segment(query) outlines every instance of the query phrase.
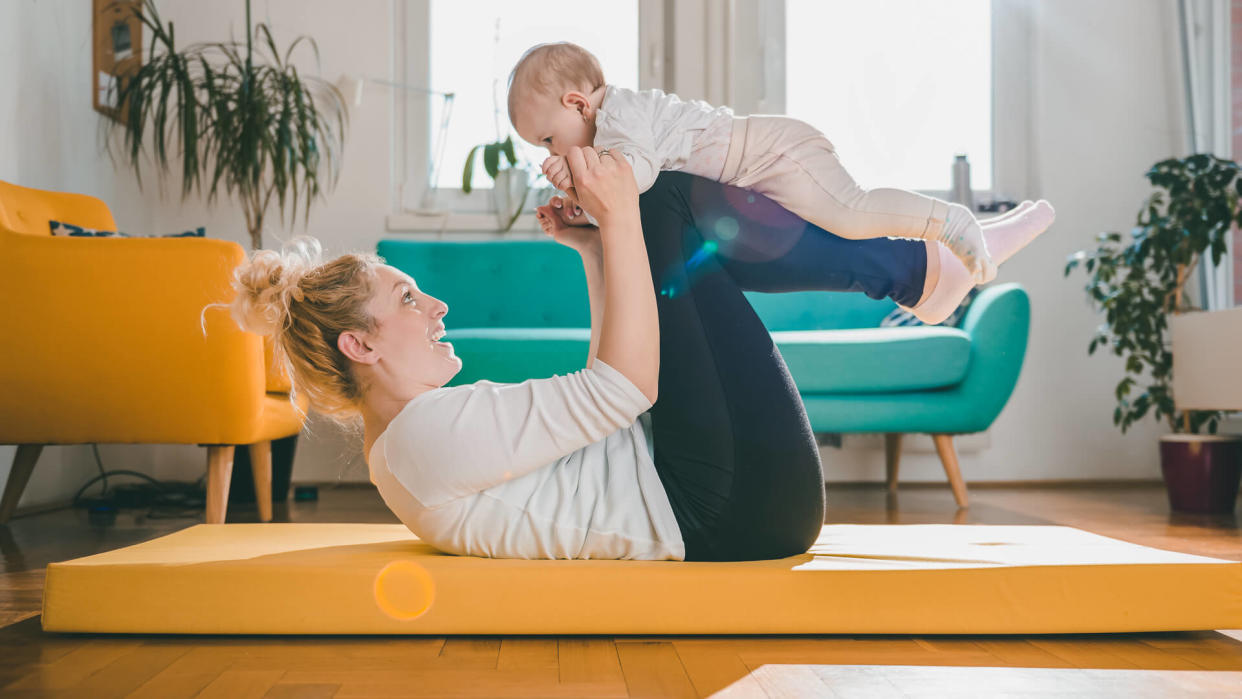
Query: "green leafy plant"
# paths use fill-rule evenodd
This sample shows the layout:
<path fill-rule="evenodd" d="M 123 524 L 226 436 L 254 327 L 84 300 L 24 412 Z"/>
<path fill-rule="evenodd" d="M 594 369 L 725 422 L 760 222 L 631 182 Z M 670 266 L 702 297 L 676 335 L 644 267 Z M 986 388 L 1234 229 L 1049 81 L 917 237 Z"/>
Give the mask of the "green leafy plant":
<path fill-rule="evenodd" d="M 1126 376 L 1116 385 L 1115 394 L 1118 403 L 1112 419 L 1123 431 L 1150 411 L 1157 420 L 1165 418 L 1173 432 L 1199 433 L 1205 425 L 1214 435 L 1223 411 L 1176 411 L 1171 389 L 1173 360 L 1168 333 L 1168 316 L 1195 309 L 1183 290 L 1197 264 L 1210 252 L 1212 265 L 1219 265 L 1227 250 L 1227 238 L 1234 223 L 1242 223 L 1238 204 L 1242 189 L 1239 164 L 1207 154 L 1197 154 L 1181 159 L 1167 159 L 1153 165 L 1144 176 L 1158 189 L 1147 198 L 1126 243 L 1119 232 L 1099 233 L 1097 250 L 1070 254 L 1064 272 L 1066 276 L 1081 263 L 1090 277 L 1084 287 L 1094 307 L 1104 310 L 1106 318 L 1088 344 L 1088 354 L 1107 344 L 1116 356 L 1124 356 Z M 1141 381 L 1147 388 L 1131 399 L 1131 394 Z"/>
<path fill-rule="evenodd" d="M 482 149 L 482 157 L 485 170 L 495 183 L 501 171 L 500 158 L 502 154 L 509 163 L 509 169 L 519 169 L 525 172 L 529 171 L 521 164 L 516 154 L 511 134 L 503 141 L 498 141 L 476 145 L 470 151 L 466 159 L 463 171 L 462 188 L 464 193 L 469 194 L 473 189 L 472 183 L 477 153 Z M 528 186 L 523 193 L 521 204 L 516 207 L 503 230 L 508 231 L 520 216 L 532 191 L 532 187 Z"/>
<path fill-rule="evenodd" d="M 288 206 L 295 220 L 300 196 L 305 202 L 304 222 L 308 221 L 311 202 L 321 194 L 321 186 L 336 184 L 347 116 L 345 101 L 336 87 L 321 78 L 301 75 L 289 58 L 304 41 L 319 61 L 318 47 L 310 37 L 297 37 L 283 53 L 278 50 L 269 27 L 262 23 L 252 28 L 249 0 L 245 2 L 247 36 L 244 44 L 234 41 L 196 44 L 177 51 L 173 22 L 163 23 L 152 0 L 146 0 L 138 15 L 152 35 L 150 57 L 115 93 L 123 115 L 121 121 L 109 121 L 108 128 L 122 135 L 124 159 L 133 166 L 141 187 L 141 164 L 148 125 L 150 152 L 161 174 L 168 173 L 170 156 L 181 159 L 182 199 L 208 182 L 207 203 L 214 201 L 220 189 L 237 198 L 243 208 L 253 248 L 261 248 L 263 220 L 274 195 L 283 218 Z M 268 54 L 266 62 L 255 62 L 255 43 Z"/>
<path fill-rule="evenodd" d="M 463 173 L 462 188 L 464 193 L 469 194 L 473 188 L 472 183 L 477 152 L 482 148 L 484 169 L 493 180 L 497 178 L 500 168 L 500 155 L 503 154 L 512 168 L 519 165 L 511 135 L 502 141 L 476 145 L 470 151 L 465 162 Z"/>

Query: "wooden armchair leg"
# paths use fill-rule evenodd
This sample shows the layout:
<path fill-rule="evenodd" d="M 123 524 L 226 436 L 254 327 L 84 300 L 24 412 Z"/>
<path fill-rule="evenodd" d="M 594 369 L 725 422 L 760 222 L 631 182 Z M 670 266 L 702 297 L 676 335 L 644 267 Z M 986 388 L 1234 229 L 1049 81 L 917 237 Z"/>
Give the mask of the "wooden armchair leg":
<path fill-rule="evenodd" d="M 902 433 L 886 433 L 885 438 L 886 467 L 887 485 L 888 492 L 896 492 L 897 488 L 898 472 L 902 437 Z"/>
<path fill-rule="evenodd" d="M 17 449 L 3 495 L 0 499 L 0 524 L 5 524 L 12 518 L 44 445 L 40 444 L 19 444 Z"/>
<path fill-rule="evenodd" d="M 958 461 L 951 434 L 933 434 L 932 436 L 938 453 L 947 475 L 956 501 L 959 508 L 968 507 L 968 497 L 966 487 L 961 475 Z"/>
<path fill-rule="evenodd" d="M 210 524 L 219 524 L 224 523 L 227 509 L 228 495 L 231 478 L 234 454 L 234 445 L 208 445 L 208 469 L 206 501 L 206 522 Z"/>
<path fill-rule="evenodd" d="M 270 522 L 272 518 L 272 503 L 271 498 L 272 476 L 272 453 L 270 440 L 249 445 L 249 452 L 254 485 L 254 489 L 258 506 L 260 522 Z"/>

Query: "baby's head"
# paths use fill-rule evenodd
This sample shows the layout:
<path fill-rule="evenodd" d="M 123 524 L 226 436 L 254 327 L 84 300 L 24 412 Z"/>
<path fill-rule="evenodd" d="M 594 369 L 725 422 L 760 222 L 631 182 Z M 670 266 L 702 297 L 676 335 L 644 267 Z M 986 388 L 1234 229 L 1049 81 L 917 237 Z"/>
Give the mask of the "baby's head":
<path fill-rule="evenodd" d="M 582 47 L 568 42 L 535 45 L 520 58 L 509 77 L 508 111 L 511 124 L 523 140 L 537 147 L 545 148 L 553 155 L 565 155 L 572 146 L 586 147 L 593 144 L 595 132 L 595 105 L 591 101 L 591 95 L 604 86 L 604 77 L 598 60 Z"/>

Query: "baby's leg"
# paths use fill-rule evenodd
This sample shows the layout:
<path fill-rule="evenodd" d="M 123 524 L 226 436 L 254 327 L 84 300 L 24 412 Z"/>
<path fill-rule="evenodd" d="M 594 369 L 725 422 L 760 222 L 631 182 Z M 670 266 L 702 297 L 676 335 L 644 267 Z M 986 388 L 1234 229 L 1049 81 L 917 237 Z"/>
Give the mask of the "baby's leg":
<path fill-rule="evenodd" d="M 980 225 L 968 208 L 910 191 L 892 188 L 865 189 L 859 186 L 842 164 L 831 143 L 817 131 L 797 120 L 768 117 L 750 117 L 746 129 L 745 151 L 754 155 L 743 155 L 734 175 L 727 183 L 763 193 L 806 220 L 839 236 L 851 239 L 906 237 L 938 241 L 949 247 L 972 272 L 977 282 L 984 283 L 995 277 L 995 270 Z M 726 168 L 726 175 L 731 175 L 734 168 Z"/>

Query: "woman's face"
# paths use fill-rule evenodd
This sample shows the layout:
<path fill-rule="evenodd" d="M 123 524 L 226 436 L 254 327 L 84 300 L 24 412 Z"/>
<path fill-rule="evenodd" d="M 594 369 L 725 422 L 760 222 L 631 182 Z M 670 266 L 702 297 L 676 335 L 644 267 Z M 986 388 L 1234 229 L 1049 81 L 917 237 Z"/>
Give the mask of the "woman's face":
<path fill-rule="evenodd" d="M 421 291 L 410 276 L 389 265 L 381 265 L 377 268 L 378 284 L 368 307 L 376 323 L 376 331 L 368 335 L 367 342 L 374 354 L 373 368 L 384 376 L 379 377 L 399 394 L 416 393 L 427 387 L 441 387 L 460 371 L 463 362 L 454 354 L 453 345 L 437 340 L 445 334 L 442 319 L 448 311 L 447 304 Z"/>

